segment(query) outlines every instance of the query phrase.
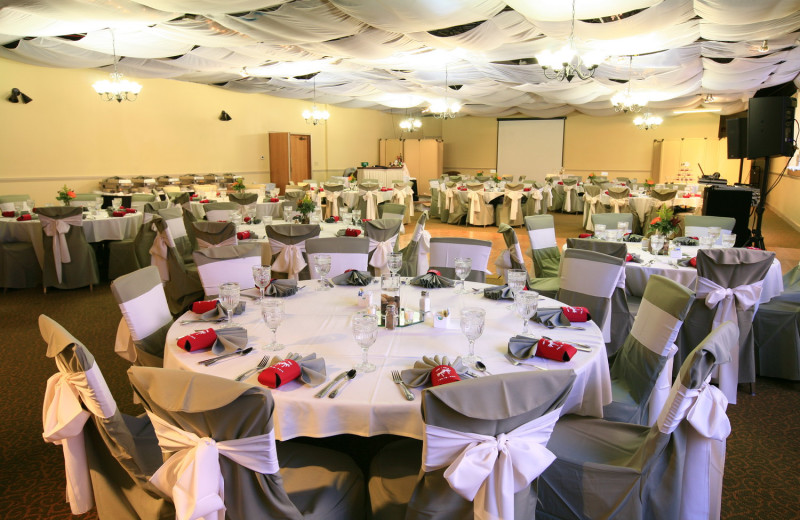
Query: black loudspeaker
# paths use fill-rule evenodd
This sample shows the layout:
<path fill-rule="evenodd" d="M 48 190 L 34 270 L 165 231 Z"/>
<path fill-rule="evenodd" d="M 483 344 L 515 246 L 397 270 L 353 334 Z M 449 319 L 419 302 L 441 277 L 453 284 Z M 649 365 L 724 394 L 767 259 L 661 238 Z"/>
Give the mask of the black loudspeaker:
<path fill-rule="evenodd" d="M 728 159 L 738 159 L 745 158 L 747 153 L 747 118 L 736 118 L 726 120 L 727 145 L 728 155 Z"/>
<path fill-rule="evenodd" d="M 753 197 L 752 190 L 746 188 L 730 187 L 710 186 L 705 189 L 702 214 L 710 216 L 731 217 L 737 219 L 733 231 L 737 238 L 735 246 L 740 248 L 750 239 L 749 218 Z"/>
<path fill-rule="evenodd" d="M 780 156 L 791 157 L 794 153 L 794 116 L 796 104 L 796 99 L 787 96 L 750 98 L 747 128 L 747 158 L 753 159 L 761 157 Z"/>

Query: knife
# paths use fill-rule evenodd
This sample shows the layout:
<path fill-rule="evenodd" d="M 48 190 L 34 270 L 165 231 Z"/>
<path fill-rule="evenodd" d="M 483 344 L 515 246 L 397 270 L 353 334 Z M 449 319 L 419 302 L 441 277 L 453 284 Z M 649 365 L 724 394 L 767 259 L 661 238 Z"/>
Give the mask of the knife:
<path fill-rule="evenodd" d="M 223 355 L 213 358 L 207 360 L 199 361 L 198 364 L 202 364 L 206 366 L 211 366 L 219 361 L 227 359 L 234 356 L 243 356 L 249 353 L 253 350 L 253 347 L 248 347 L 243 349 L 240 348 L 233 352 L 228 354 Z"/>
<path fill-rule="evenodd" d="M 324 397 L 332 388 L 335 384 L 347 375 L 347 371 L 344 371 L 331 380 L 331 381 L 318 392 L 313 397 L 320 398 Z"/>

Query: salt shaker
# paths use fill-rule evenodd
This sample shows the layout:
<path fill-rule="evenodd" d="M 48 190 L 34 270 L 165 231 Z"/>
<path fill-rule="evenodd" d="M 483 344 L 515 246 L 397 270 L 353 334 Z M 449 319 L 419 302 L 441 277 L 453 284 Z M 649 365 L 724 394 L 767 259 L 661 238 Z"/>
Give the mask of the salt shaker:
<path fill-rule="evenodd" d="M 421 291 L 419 307 L 420 308 L 420 312 L 424 315 L 430 311 L 430 303 L 431 305 L 430 297 L 427 291 Z"/>
<path fill-rule="evenodd" d="M 391 304 L 386 306 L 385 317 L 385 328 L 388 330 L 393 330 L 395 327 L 395 323 L 397 318 L 397 314 L 395 305 Z"/>

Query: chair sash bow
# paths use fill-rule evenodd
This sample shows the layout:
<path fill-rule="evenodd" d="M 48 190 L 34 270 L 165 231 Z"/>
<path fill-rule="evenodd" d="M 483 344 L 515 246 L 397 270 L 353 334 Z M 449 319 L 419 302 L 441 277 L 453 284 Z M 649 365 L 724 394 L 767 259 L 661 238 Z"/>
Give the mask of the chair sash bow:
<path fill-rule="evenodd" d="M 275 475 L 279 470 L 273 430 L 266 434 L 217 442 L 207 437 L 201 437 L 174 426 L 148 411 L 162 450 L 174 453 L 151 477 L 152 484 L 174 501 L 177 520 L 193 520 L 201 518 L 219 520 L 224 520 L 226 508 L 224 504 L 224 484 L 219 462 L 220 455 L 224 456 L 238 464 L 258 473 Z"/>
<path fill-rule="evenodd" d="M 450 188 L 445 191 L 445 207 L 448 211 L 452 211 L 453 207 L 453 198 L 455 195 L 456 188 Z"/>
<path fill-rule="evenodd" d="M 548 184 L 542 187 L 543 201 L 545 208 L 549 208 L 553 205 L 552 189 L 552 185 Z"/>
<path fill-rule="evenodd" d="M 233 245 L 237 245 L 237 237 L 234 235 L 218 243 L 213 243 L 207 242 L 201 238 L 197 238 L 198 248 L 209 248 L 226 246 Z"/>
<path fill-rule="evenodd" d="M 329 216 L 339 216 L 339 200 L 342 194 L 342 191 L 326 191 L 327 195 L 326 197 L 327 203 L 329 207 Z"/>
<path fill-rule="evenodd" d="M 303 254 L 305 251 L 305 241 L 297 244 L 285 244 L 271 237 L 269 241 L 272 252 L 278 254 L 272 265 L 272 269 L 279 272 L 284 272 L 288 274 L 290 279 L 298 279 L 299 274 L 307 264 L 304 259 Z"/>
<path fill-rule="evenodd" d="M 535 188 L 530 191 L 529 197 L 534 200 L 534 214 L 538 214 L 541 210 L 541 206 L 543 198 L 543 192 L 542 194 L 543 189 L 535 189 Z"/>
<path fill-rule="evenodd" d="M 466 432 L 455 431 L 426 424 L 423 454 L 423 470 L 430 471 L 448 466 L 443 475 L 453 490 L 466 499 L 474 502 L 474 514 L 477 519 L 503 519 L 514 518 L 514 494 L 529 486 L 555 459 L 555 455 L 545 448 L 560 413 L 559 408 L 519 427 L 509 433 L 501 433 L 496 437 Z"/>
<path fill-rule="evenodd" d="M 611 197 L 609 201 L 610 205 L 614 207 L 614 213 L 620 213 L 620 208 L 624 206 L 628 205 L 628 198 L 617 198 Z"/>
<path fill-rule="evenodd" d="M 468 192 L 470 219 L 469 217 L 469 222 L 474 223 L 473 221 L 481 212 L 483 205 L 483 196 L 482 192 L 476 191 L 470 191 Z"/>
<path fill-rule="evenodd" d="M 40 220 L 44 234 L 53 238 L 53 251 L 56 275 L 59 283 L 62 283 L 62 264 L 71 262 L 66 236 L 71 226 L 82 226 L 82 217 L 80 214 L 60 219 L 54 219 L 40 215 Z"/>
<path fill-rule="evenodd" d="M 592 214 L 596 213 L 596 205 L 600 200 L 600 196 L 592 196 L 587 193 L 584 193 L 584 200 L 585 214 L 584 219 L 586 223 L 585 228 L 586 230 L 593 231 L 594 230 L 594 226 L 591 218 Z"/>
<path fill-rule="evenodd" d="M 372 220 L 377 218 L 377 199 L 378 195 L 377 191 L 365 191 L 362 197 L 366 204 L 366 214 L 362 217 L 364 218 Z"/>
<path fill-rule="evenodd" d="M 510 206 L 509 211 L 509 219 L 512 221 L 517 219 L 520 209 L 520 201 L 524 194 L 523 192 L 519 191 L 510 190 L 506 190 L 504 194 L 505 198 L 509 201 Z"/>
<path fill-rule="evenodd" d="M 564 184 L 563 186 L 565 195 L 564 208 L 564 212 L 572 212 L 571 196 L 573 191 L 577 189 L 575 184 Z"/>
<path fill-rule="evenodd" d="M 395 235 L 385 241 L 379 241 L 369 238 L 369 251 L 373 253 L 372 257 L 369 262 L 369 265 L 373 266 L 382 274 L 388 271 L 387 265 L 388 263 L 388 255 L 392 253 L 399 235 Z"/>
<path fill-rule="evenodd" d="M 701 436 L 708 439 L 725 440 L 732 430 L 726 412 L 728 401 L 722 391 L 705 381 L 699 389 L 689 389 L 679 383 L 674 384 L 670 397 L 671 406 L 664 408 L 658 419 L 658 428 L 662 433 L 671 434 L 685 418 Z"/>
<path fill-rule="evenodd" d="M 154 240 L 153 244 L 149 250 L 151 257 L 151 265 L 157 266 L 162 281 L 169 281 L 170 279 L 168 264 L 168 252 L 170 247 L 174 247 L 174 243 L 171 245 L 171 236 L 168 229 L 163 232 L 158 232 Z"/>

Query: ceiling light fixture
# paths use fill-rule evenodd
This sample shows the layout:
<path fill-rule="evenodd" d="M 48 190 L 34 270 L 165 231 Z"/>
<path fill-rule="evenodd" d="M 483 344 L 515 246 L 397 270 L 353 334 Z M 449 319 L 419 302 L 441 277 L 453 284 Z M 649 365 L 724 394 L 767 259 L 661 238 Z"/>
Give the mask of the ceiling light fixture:
<path fill-rule="evenodd" d="M 117 71 L 117 58 L 115 46 L 115 39 L 113 30 L 109 28 L 111 33 L 114 71 L 110 74 L 111 80 L 104 80 L 98 81 L 93 84 L 93 88 L 104 100 L 108 101 L 115 100 L 121 103 L 122 100 L 131 101 L 135 101 L 142 88 L 142 86 L 136 82 L 125 79 L 123 79 L 123 74 Z"/>
<path fill-rule="evenodd" d="M 305 120 L 306 123 L 314 125 L 323 124 L 329 119 L 330 115 L 327 110 L 319 110 L 316 104 L 316 99 L 315 76 L 313 79 L 313 104 L 311 110 L 307 109 L 303 111 L 302 116 Z"/>
<path fill-rule="evenodd" d="M 448 90 L 448 72 L 447 65 L 445 65 L 445 96 L 443 100 L 440 99 L 432 101 L 430 105 L 424 112 L 432 113 L 434 117 L 440 119 L 455 118 L 457 114 L 461 109 L 461 105 L 458 101 L 448 102 L 447 94 Z"/>
<path fill-rule="evenodd" d="M 705 97 L 703 102 L 706 103 L 711 103 L 715 101 L 715 97 L 711 93 L 707 93 Z"/>
<path fill-rule="evenodd" d="M 762 44 L 761 45 L 758 49 L 759 52 L 764 53 L 769 52 L 770 49 L 768 44 L 768 40 L 763 40 Z"/>
<path fill-rule="evenodd" d="M 614 106 L 615 111 L 624 113 L 631 112 L 638 112 L 648 103 L 648 99 L 644 95 L 640 94 L 634 95 L 631 90 L 632 82 L 632 62 L 633 58 L 632 54 L 629 58 L 629 72 L 627 85 L 625 91 L 619 92 L 611 98 L 612 105 Z"/>
<path fill-rule="evenodd" d="M 567 45 L 556 51 L 546 50 L 535 56 L 542 68 L 546 78 L 561 81 L 566 79 L 569 83 L 576 77 L 582 80 L 591 78 L 599 65 L 605 58 L 595 52 L 590 52 L 579 55 L 574 45 L 575 9 L 575 0 L 572 1 L 572 14 L 570 35 Z"/>
<path fill-rule="evenodd" d="M 641 129 L 646 130 L 657 127 L 663 123 L 663 119 L 661 117 L 655 116 L 647 112 L 640 116 L 636 117 L 633 121 L 636 126 Z"/>
<path fill-rule="evenodd" d="M 419 118 L 408 116 L 408 113 L 406 113 L 406 118 L 399 123 L 400 128 L 405 131 L 408 132 L 415 130 L 417 130 L 422 127 L 422 123 Z"/>

